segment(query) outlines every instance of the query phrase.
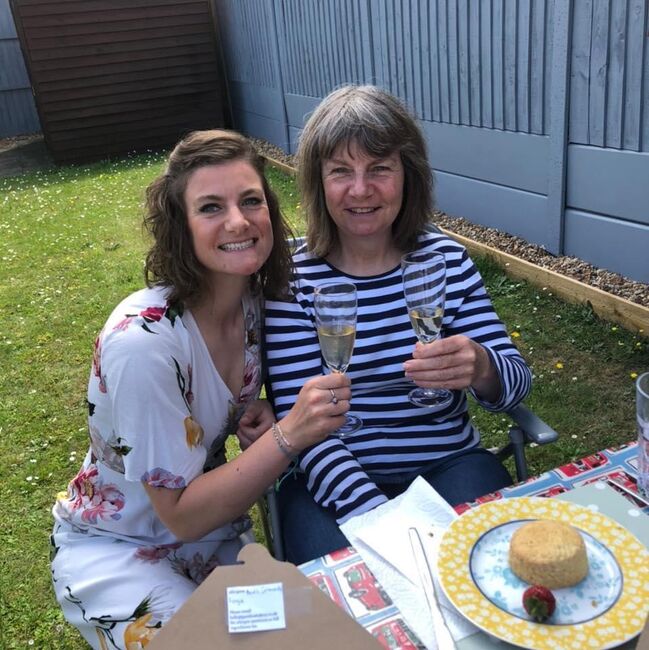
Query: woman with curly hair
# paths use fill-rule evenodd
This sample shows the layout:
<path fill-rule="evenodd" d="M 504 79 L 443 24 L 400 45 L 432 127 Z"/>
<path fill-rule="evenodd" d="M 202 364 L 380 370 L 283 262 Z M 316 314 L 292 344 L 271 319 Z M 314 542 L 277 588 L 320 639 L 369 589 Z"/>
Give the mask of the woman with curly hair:
<path fill-rule="evenodd" d="M 80 471 L 55 503 L 52 570 L 55 592 L 66 617 L 94 648 L 127 648 L 144 646 L 216 565 L 233 562 L 241 543 L 239 536 L 250 527 L 244 514 L 300 451 L 318 442 L 342 424 L 350 395 L 349 382 L 344 376 L 319 376 L 305 383 L 290 411 L 277 423 L 267 402 L 258 400 L 261 387 L 261 308 L 263 297 L 279 297 L 287 286 L 291 267 L 286 228 L 277 201 L 264 177 L 263 161 L 248 140 L 235 132 L 213 130 L 191 133 L 173 149 L 165 171 L 147 188 L 145 226 L 154 239 L 144 267 L 147 287 L 129 296 L 116 307 L 96 340 L 88 390 L 90 447 Z M 237 435 L 243 452 L 228 463 L 225 458 L 225 442 L 229 435 Z M 335 405 L 330 399 L 333 388 L 341 398 Z"/>

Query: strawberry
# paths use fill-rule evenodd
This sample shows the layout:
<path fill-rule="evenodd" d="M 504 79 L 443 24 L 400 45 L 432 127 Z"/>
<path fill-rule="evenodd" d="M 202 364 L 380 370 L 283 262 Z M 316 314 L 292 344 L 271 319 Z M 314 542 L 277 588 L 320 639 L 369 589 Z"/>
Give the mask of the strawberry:
<path fill-rule="evenodd" d="M 543 586 L 538 585 L 534 585 L 527 588 L 523 594 L 523 605 L 526 612 L 536 621 L 541 623 L 551 617 L 555 610 L 556 605 L 556 601 L 554 596 L 550 590 Z"/>

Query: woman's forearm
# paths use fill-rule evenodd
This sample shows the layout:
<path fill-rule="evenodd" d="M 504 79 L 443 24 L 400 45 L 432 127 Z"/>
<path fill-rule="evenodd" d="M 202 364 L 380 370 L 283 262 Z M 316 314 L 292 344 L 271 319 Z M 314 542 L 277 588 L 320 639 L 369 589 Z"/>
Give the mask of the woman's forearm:
<path fill-rule="evenodd" d="M 232 460 L 195 478 L 187 487 L 178 490 L 152 487 L 145 484 L 145 488 L 162 523 L 180 540 L 186 542 L 198 540 L 213 530 L 227 524 L 246 512 L 273 482 L 289 465 L 291 459 L 281 450 L 270 429 L 242 453 Z"/>

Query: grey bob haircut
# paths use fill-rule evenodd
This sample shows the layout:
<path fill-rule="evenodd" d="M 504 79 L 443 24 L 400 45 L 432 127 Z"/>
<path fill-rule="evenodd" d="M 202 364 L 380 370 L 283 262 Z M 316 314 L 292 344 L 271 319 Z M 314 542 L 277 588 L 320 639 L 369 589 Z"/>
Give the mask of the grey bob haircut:
<path fill-rule="evenodd" d="M 298 180 L 303 208 L 307 218 L 307 243 L 310 251 L 324 258 L 338 242 L 337 229 L 327 211 L 322 180 L 322 165 L 339 147 L 349 146 L 353 141 L 371 157 L 382 158 L 398 151 L 404 168 L 403 204 L 393 226 L 394 245 L 405 252 L 413 248 L 419 234 L 433 218 L 433 178 L 427 157 L 425 140 L 417 123 L 402 103 L 390 93 L 371 85 L 348 85 L 334 91 L 325 97 L 308 119 L 300 137 L 297 154 Z"/>

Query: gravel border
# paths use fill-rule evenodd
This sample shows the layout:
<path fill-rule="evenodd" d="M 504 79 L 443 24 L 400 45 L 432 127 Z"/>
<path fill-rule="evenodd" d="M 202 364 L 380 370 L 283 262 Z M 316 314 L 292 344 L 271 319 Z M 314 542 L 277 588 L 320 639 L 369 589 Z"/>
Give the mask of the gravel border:
<path fill-rule="evenodd" d="M 443 228 L 479 243 L 487 245 L 520 258 L 541 267 L 546 268 L 642 306 L 649 306 L 649 284 L 635 281 L 605 269 L 598 268 L 587 262 L 575 257 L 553 255 L 540 246 L 531 244 L 520 238 L 491 228 L 471 223 L 464 218 L 452 216 L 439 211 L 434 214 L 436 223 Z M 294 158 L 278 147 L 260 139 L 252 139 L 261 153 L 290 166 L 294 167 Z"/>

